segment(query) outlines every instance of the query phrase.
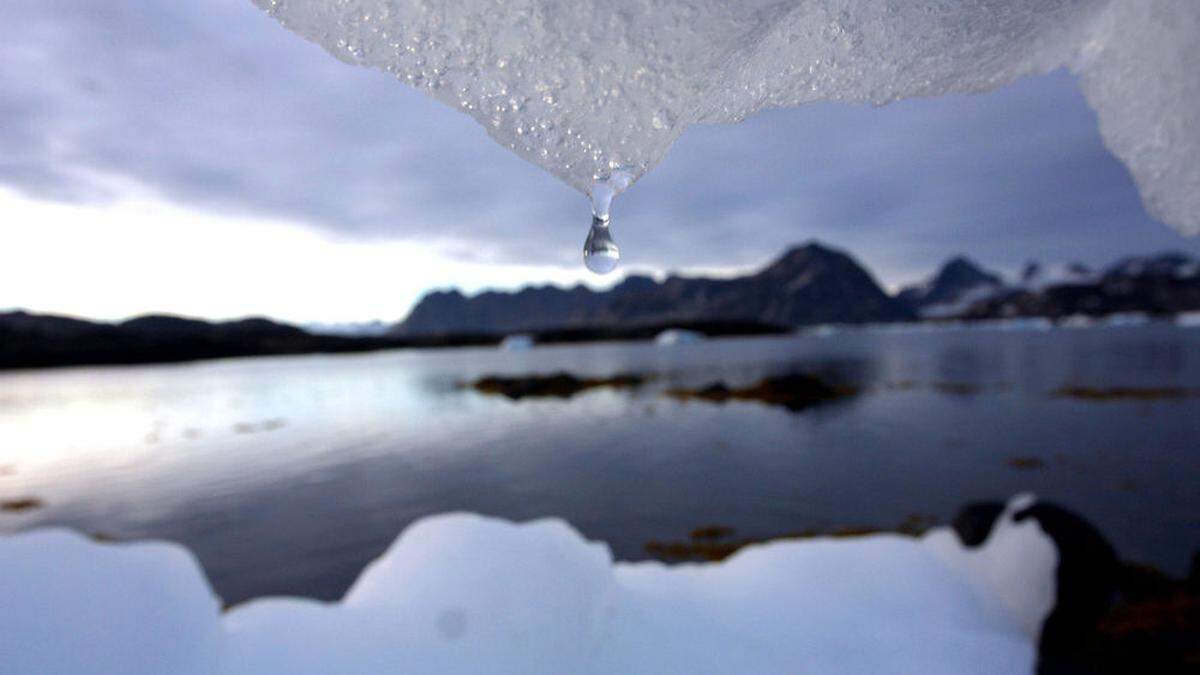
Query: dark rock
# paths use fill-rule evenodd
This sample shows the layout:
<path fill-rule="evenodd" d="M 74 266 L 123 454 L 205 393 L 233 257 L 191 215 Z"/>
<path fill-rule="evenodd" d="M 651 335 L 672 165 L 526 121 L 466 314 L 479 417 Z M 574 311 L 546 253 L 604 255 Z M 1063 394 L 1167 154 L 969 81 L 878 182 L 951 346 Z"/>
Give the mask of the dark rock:
<path fill-rule="evenodd" d="M 1006 465 L 1013 469 L 1024 470 L 1038 470 L 1045 467 L 1045 463 L 1042 459 L 1035 457 L 1012 457 L 1005 461 Z"/>
<path fill-rule="evenodd" d="M 31 497 L 0 501 L 0 511 L 13 513 L 26 511 L 42 507 L 43 503 L 41 499 Z"/>
<path fill-rule="evenodd" d="M 1080 516 L 1056 504 L 1039 502 L 1013 515 L 1017 523 L 1032 518 L 1053 541 L 1059 556 L 1054 607 L 1044 622 L 1039 640 L 1038 675 L 1123 675 L 1196 673 L 1200 658 L 1200 597 L 1188 581 L 1177 581 L 1152 568 L 1120 563 L 1115 551 L 1099 531 Z M 985 543 L 1005 507 L 1001 502 L 982 502 L 965 506 L 951 524 L 966 547 L 977 547 Z"/>
<path fill-rule="evenodd" d="M 731 537 L 735 532 L 734 528 L 718 525 L 710 525 L 697 528 L 690 533 L 693 540 L 701 540 L 714 541 Z"/>
<path fill-rule="evenodd" d="M 1056 579 L 1056 595 L 1054 608 L 1044 622 L 1039 642 L 1039 657 L 1038 674 L 1088 672 L 1081 655 L 1096 637 L 1099 619 L 1112 607 L 1118 585 L 1118 561 L 1115 551 L 1099 531 L 1079 515 L 1052 503 L 1039 502 L 1013 515 L 1014 521 L 1021 522 L 1030 518 L 1036 519 L 1040 528 L 1054 541 L 1059 557 Z"/>
<path fill-rule="evenodd" d="M 854 390 L 835 387 L 814 376 L 803 374 L 791 374 L 766 378 L 756 384 L 743 388 L 732 388 L 722 382 L 715 382 L 696 389 L 677 388 L 667 391 L 668 395 L 682 400 L 697 399 L 718 403 L 730 400 L 755 401 L 787 408 L 795 413 L 821 403 L 853 394 Z"/>
<path fill-rule="evenodd" d="M 721 402 L 729 399 L 734 393 L 728 386 L 721 382 L 714 382 L 702 388 L 695 393 L 696 397 L 717 402 Z"/>
<path fill-rule="evenodd" d="M 486 376 L 475 381 L 470 386 L 481 393 L 501 395 L 513 400 L 517 400 L 528 397 L 543 398 L 547 397 L 560 398 L 570 398 L 586 390 L 605 387 L 622 388 L 633 388 L 645 383 L 646 377 L 629 374 L 621 374 L 606 378 L 581 378 L 561 372 L 549 375 L 532 375 L 508 377 L 504 376 Z"/>
<path fill-rule="evenodd" d="M 1005 505 L 1001 502 L 995 501 L 971 503 L 962 508 L 950 524 L 965 547 L 975 548 L 982 545 L 989 535 L 996 521 L 1004 511 Z"/>
<path fill-rule="evenodd" d="M 1097 387 L 1070 386 L 1057 389 L 1052 393 L 1057 398 L 1069 398 L 1094 401 L 1137 400 L 1147 401 L 1152 400 L 1163 400 L 1182 399 L 1194 394 L 1191 390 L 1179 387 L 1155 387 L 1151 388 L 1125 387 Z"/>

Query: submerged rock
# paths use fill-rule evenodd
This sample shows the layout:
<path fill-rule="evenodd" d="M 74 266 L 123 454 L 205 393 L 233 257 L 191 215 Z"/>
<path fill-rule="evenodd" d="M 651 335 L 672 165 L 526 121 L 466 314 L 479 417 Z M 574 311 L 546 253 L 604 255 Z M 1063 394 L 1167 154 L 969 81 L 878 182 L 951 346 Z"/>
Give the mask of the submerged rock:
<path fill-rule="evenodd" d="M 818 404 L 854 394 L 855 390 L 831 385 L 814 376 L 798 373 L 766 378 L 754 385 L 743 388 L 731 388 L 723 382 L 714 382 L 696 389 L 677 388 L 668 391 L 668 395 L 681 400 L 698 399 L 722 404 L 728 400 L 757 401 L 770 405 L 784 407 L 794 412 L 806 409 Z"/>
<path fill-rule="evenodd" d="M 1136 400 L 1169 400 L 1186 398 L 1195 394 L 1190 390 L 1179 387 L 1130 387 L 1124 386 L 1110 387 L 1066 386 L 1053 391 L 1053 397 L 1095 401 Z"/>
<path fill-rule="evenodd" d="M 42 507 L 44 503 L 39 499 L 31 497 L 0 501 L 0 511 L 7 512 L 21 512 Z"/>
<path fill-rule="evenodd" d="M 605 387 L 620 388 L 634 388 L 644 384 L 647 377 L 634 374 L 619 374 L 604 378 L 580 378 L 564 372 L 547 375 L 499 376 L 486 376 L 475 381 L 468 386 L 482 393 L 501 395 L 514 400 L 530 397 L 570 398 L 586 390 Z"/>
<path fill-rule="evenodd" d="M 1019 470 L 1038 470 L 1045 467 L 1045 462 L 1039 458 L 1030 456 L 1028 457 L 1011 457 L 1004 461 L 1008 467 Z"/>

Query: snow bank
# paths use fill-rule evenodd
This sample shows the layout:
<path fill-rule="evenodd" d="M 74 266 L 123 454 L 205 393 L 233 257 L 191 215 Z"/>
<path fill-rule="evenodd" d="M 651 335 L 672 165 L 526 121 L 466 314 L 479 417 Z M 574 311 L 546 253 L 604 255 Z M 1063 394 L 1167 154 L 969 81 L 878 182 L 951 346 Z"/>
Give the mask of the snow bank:
<path fill-rule="evenodd" d="M 981 548 L 964 549 L 950 530 L 935 530 L 921 540 L 893 535 L 770 543 L 745 549 L 723 563 L 668 566 L 656 563 L 613 563 L 606 545 L 586 541 L 561 520 L 517 524 L 469 514 L 440 515 L 416 522 L 362 575 L 341 602 L 329 604 L 294 598 L 261 599 L 222 614 L 192 555 L 168 543 L 99 544 L 65 531 L 41 531 L 0 539 L 0 671 L 19 673 L 453 673 L 988 673 L 1031 673 L 1038 628 L 1052 605 L 1057 552 L 1034 518 L 1014 523 L 1015 500 Z"/>
<path fill-rule="evenodd" d="M 764 107 L 789 106 L 824 100 L 881 104 L 908 97 L 990 90 L 1022 76 L 1066 66 L 1078 73 L 1107 145 L 1130 169 L 1153 215 L 1184 230 L 1200 231 L 1200 145 L 1200 4 L 1191 0 L 964 0 L 934 3 L 905 0 L 632 0 L 430 2 L 419 0 L 253 0 L 284 25 L 346 61 L 381 69 L 474 117 L 500 143 L 582 191 L 620 166 L 636 179 L 659 162 L 682 131 L 692 124 L 737 121 Z"/>

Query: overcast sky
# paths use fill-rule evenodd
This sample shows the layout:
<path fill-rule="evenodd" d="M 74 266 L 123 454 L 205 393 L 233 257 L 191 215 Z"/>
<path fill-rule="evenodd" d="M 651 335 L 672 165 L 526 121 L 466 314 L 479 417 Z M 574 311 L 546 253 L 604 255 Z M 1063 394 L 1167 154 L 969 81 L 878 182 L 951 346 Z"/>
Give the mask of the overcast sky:
<path fill-rule="evenodd" d="M 245 0 L 3 0 L 0 17 L 0 305 L 113 319 L 153 311 L 221 318 L 259 313 L 296 321 L 396 320 L 427 289 L 457 284 L 467 290 L 532 283 L 612 282 L 589 277 L 579 258 L 590 215 L 583 196 L 495 144 L 472 120 L 381 74 L 346 65 L 279 26 Z M 1091 114 L 1069 74 L 1055 72 L 986 95 L 914 100 L 879 108 L 831 104 L 762 113 L 739 125 L 691 128 L 661 165 L 615 203 L 612 221 L 626 270 L 732 271 L 760 266 L 791 244 L 815 238 L 851 251 L 890 287 L 921 279 L 948 256 L 962 252 L 1001 272 L 1012 272 L 1028 259 L 1105 264 L 1117 256 L 1176 248 L 1200 254 L 1200 240 L 1185 238 L 1145 215 L 1126 169 L 1104 149 Z"/>

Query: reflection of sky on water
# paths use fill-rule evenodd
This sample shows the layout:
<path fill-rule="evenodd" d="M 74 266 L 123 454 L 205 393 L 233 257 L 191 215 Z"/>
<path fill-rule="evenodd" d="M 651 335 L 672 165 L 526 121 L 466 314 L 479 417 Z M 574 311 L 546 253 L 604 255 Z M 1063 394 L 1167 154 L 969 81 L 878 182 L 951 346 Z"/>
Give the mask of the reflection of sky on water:
<path fill-rule="evenodd" d="M 914 512 L 947 518 L 967 500 L 1004 497 L 1026 488 L 1073 506 L 1098 522 L 1127 556 L 1179 568 L 1200 540 L 1200 500 L 1192 489 L 1200 458 L 1200 400 L 1095 403 L 1049 397 L 1062 384 L 1200 387 L 1200 344 L 1196 331 L 1153 328 L 1014 333 L 991 331 L 839 334 L 824 338 L 728 340 L 668 348 L 642 344 L 541 348 L 530 351 L 458 350 L 236 360 L 181 365 L 11 373 L 0 376 L 0 464 L 15 470 L 0 477 L 0 498 L 39 496 L 46 508 L 0 516 L 0 531 L 56 522 L 119 537 L 161 537 L 184 541 L 196 551 L 225 598 L 284 592 L 334 597 L 410 520 L 432 512 L 465 509 L 520 519 L 562 515 L 591 537 L 607 540 L 621 558 L 645 557 L 645 541 L 682 537 L 708 522 L 734 526 L 745 537 L 842 526 L 895 526 Z M 738 383 L 801 368 L 864 387 L 864 395 L 797 415 L 751 403 L 680 402 L 659 395 L 664 388 L 724 380 Z M 596 390 L 567 401 L 510 401 L 458 389 L 455 383 L 486 374 L 558 371 L 597 375 L 652 371 L 658 379 L 635 393 Z M 1015 455 L 1041 458 L 1045 469 L 1018 472 L 1004 462 Z"/>

